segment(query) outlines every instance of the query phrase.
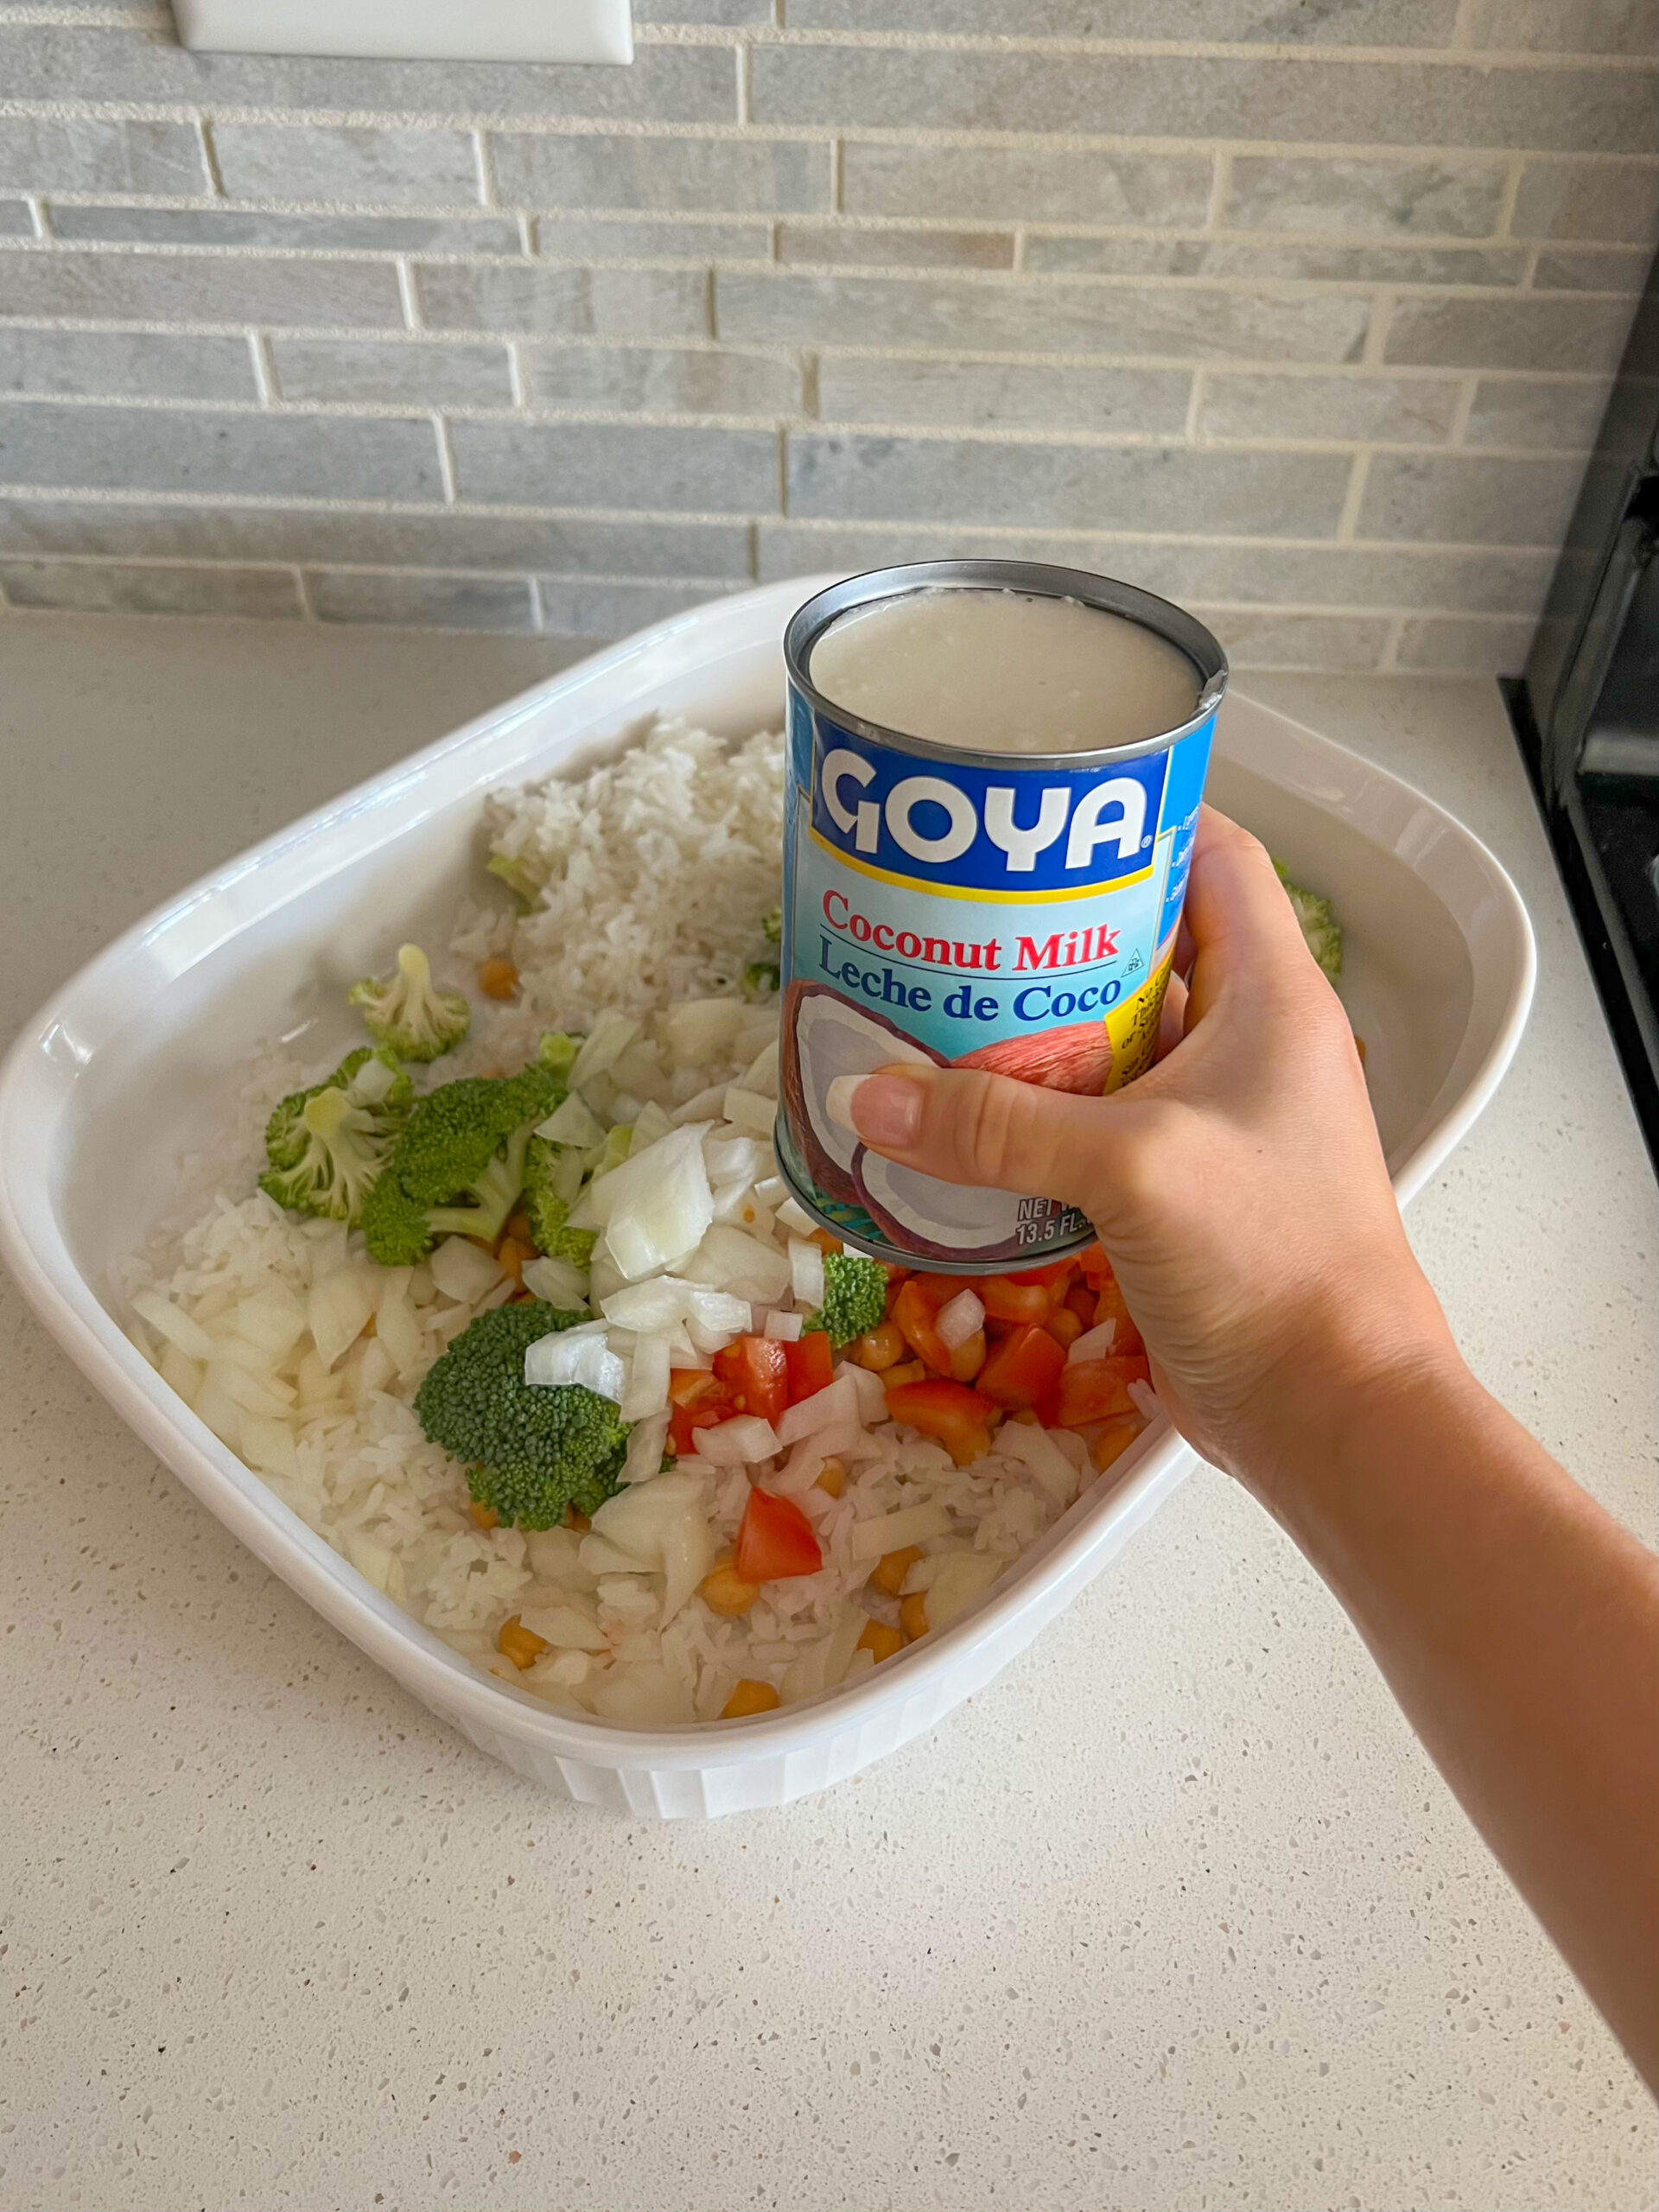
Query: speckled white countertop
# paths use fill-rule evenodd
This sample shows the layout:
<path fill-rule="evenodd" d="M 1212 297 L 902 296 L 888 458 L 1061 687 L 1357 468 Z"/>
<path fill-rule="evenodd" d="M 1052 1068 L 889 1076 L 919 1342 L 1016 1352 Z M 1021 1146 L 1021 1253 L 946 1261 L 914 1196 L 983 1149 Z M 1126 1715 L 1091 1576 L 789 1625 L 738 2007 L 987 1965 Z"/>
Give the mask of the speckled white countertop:
<path fill-rule="evenodd" d="M 854 1783 L 791 1809 L 702 1827 L 641 1826 L 545 1800 L 431 1719 L 245 1554 L 119 1424 L 0 1282 L 0 1566 L 8 1726 L 0 1732 L 0 2202 L 8 2207 L 570 2208 L 572 2212 L 1087 2208 L 1467 2208 L 1624 2212 L 1655 2203 L 1654 2114 L 1633 2075 L 1418 1750 L 1337 1608 L 1263 1515 L 1204 1469 L 1037 1647 L 938 1732 Z M 16 617 L 0 623 L 0 1031 L 160 895 L 339 788 L 531 680 L 553 664 L 531 644 L 226 624 Z M 1656 1191 L 1494 690 L 1476 681 L 1277 677 L 1243 687 L 1395 766 L 1471 822 L 1516 874 L 1539 929 L 1541 981 L 1529 1037 L 1497 1103 L 1410 1215 L 1414 1236 L 1478 1371 L 1600 1497 L 1653 1540 Z"/>

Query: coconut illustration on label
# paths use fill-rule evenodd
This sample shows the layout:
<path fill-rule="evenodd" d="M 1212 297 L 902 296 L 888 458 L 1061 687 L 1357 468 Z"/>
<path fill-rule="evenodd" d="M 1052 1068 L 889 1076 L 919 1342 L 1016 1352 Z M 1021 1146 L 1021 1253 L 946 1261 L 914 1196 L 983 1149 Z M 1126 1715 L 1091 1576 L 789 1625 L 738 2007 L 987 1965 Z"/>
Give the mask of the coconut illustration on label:
<path fill-rule="evenodd" d="M 1109 580 L 1016 563 L 939 563 L 857 578 L 820 594 L 796 614 L 785 641 L 790 692 L 779 1159 L 785 1178 L 807 1213 L 852 1245 L 902 1264 L 983 1272 L 1056 1257 L 1091 1234 L 1084 1217 L 1052 1198 L 947 1185 L 872 1152 L 828 1111 L 835 1080 L 906 1063 L 980 1069 L 1055 1088 L 1096 1093 L 1121 1087 L 1151 1062 L 1179 920 L 1225 659 L 1207 630 L 1177 608 Z"/>

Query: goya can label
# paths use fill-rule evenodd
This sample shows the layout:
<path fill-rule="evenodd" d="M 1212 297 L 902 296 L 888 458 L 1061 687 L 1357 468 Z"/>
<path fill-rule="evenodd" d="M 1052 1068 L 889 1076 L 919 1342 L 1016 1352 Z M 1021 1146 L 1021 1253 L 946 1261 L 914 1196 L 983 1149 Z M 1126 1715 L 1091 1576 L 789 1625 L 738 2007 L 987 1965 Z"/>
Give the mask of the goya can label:
<path fill-rule="evenodd" d="M 782 1077 L 777 1145 L 784 1176 L 810 1216 L 855 1248 L 897 1263 L 971 1273 L 1039 1263 L 1086 1243 L 1093 1232 L 1083 1214 L 1054 1200 L 949 1185 L 883 1159 L 829 1115 L 826 1095 L 834 1078 L 908 1060 L 983 1069 L 1076 1091 L 1111 1092 L 1151 1064 L 1183 901 L 1226 659 L 1207 629 L 1170 604 L 1106 578 L 1021 563 L 953 562 L 912 565 L 850 580 L 807 602 L 788 627 L 789 715 L 782 950 Z M 880 600 L 944 588 L 1069 599 L 1130 618 L 1180 648 L 1194 664 L 1195 712 L 1179 730 L 1112 751 L 1009 754 L 955 749 L 880 728 L 830 704 L 810 682 L 811 647 L 837 616 Z"/>

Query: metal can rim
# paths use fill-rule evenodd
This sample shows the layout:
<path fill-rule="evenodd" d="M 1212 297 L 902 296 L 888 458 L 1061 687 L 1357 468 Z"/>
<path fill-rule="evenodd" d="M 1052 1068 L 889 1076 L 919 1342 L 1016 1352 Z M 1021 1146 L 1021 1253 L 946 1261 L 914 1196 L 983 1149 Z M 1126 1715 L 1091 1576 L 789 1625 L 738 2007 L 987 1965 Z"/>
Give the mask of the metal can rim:
<path fill-rule="evenodd" d="M 1133 759 L 1171 747 L 1213 716 L 1224 696 L 1230 672 L 1225 652 L 1206 626 L 1183 608 L 1141 588 L 1094 572 L 1049 564 L 1004 559 L 955 559 L 897 564 L 858 573 L 815 594 L 791 618 L 785 633 L 785 661 L 789 680 L 817 712 L 839 728 L 873 742 L 954 765 L 982 766 L 990 759 L 1002 760 L 1010 768 L 1053 772 Z M 1128 745 L 1057 753 L 995 755 L 982 750 L 950 747 L 881 725 L 842 709 L 816 688 L 808 672 L 812 647 L 832 624 L 855 608 L 931 589 L 1013 590 L 1032 597 L 1072 600 L 1138 623 L 1185 654 L 1198 672 L 1199 695 L 1192 715 L 1179 726 Z"/>

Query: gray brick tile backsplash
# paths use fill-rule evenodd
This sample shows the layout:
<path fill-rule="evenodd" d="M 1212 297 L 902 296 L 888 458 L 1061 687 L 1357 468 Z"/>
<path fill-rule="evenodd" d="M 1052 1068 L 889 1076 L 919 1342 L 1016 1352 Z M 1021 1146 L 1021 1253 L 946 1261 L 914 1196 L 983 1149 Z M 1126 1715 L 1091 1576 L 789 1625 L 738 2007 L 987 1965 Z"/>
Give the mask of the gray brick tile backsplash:
<path fill-rule="evenodd" d="M 512 381 L 507 350 L 501 345 L 278 338 L 270 341 L 270 353 L 278 396 L 291 402 L 374 402 L 403 404 L 506 407 L 512 404 Z"/>
<path fill-rule="evenodd" d="M 1526 250 L 1519 246 L 1477 248 L 1240 243 L 1230 239 L 1170 239 L 1032 236 L 1027 239 L 1024 266 L 1031 273 L 1085 273 L 1164 276 L 1255 281 L 1281 279 L 1356 284 L 1515 287 L 1525 273 Z"/>
<path fill-rule="evenodd" d="M 1659 167 L 1651 161 L 1612 162 L 1529 162 L 1523 169 L 1510 225 L 1516 237 L 1651 244 L 1656 226 L 1656 203 L 1659 197 Z"/>
<path fill-rule="evenodd" d="M 637 218 L 543 216 L 535 220 L 537 253 L 549 261 L 584 263 L 622 258 L 668 259 L 704 264 L 715 261 L 770 261 L 772 227 L 766 223 Z"/>
<path fill-rule="evenodd" d="M 1202 454 L 1170 448 L 1147 450 L 846 435 L 791 434 L 788 441 L 788 512 L 797 518 L 952 521 L 1166 531 L 1179 527 L 1267 536 L 1334 535 L 1351 473 L 1345 458 L 1315 454 Z"/>
<path fill-rule="evenodd" d="M 532 595 L 527 581 L 522 578 L 418 574 L 375 575 L 319 569 L 306 571 L 307 594 L 316 618 L 323 621 L 382 624 L 528 634 L 537 628 Z"/>
<path fill-rule="evenodd" d="M 533 407 L 576 407 L 608 411 L 766 416 L 799 415 L 803 405 L 803 374 L 798 364 L 733 351 L 571 346 L 523 348 L 525 396 Z"/>
<path fill-rule="evenodd" d="M 1379 454 L 1371 464 L 1357 527 L 1361 537 L 1516 545 L 1553 545 L 1560 540 L 1577 494 L 1582 467 L 1576 460 L 1523 460 Z"/>
<path fill-rule="evenodd" d="M 490 140 L 499 199 L 506 205 L 531 207 L 564 207 L 782 213 L 826 210 L 830 205 L 831 171 L 829 149 L 823 143 L 596 136 L 566 137 L 497 133 Z"/>
<path fill-rule="evenodd" d="M 510 217 L 445 218 L 441 216 L 300 213 L 217 207 L 170 208 L 66 205 L 54 201 L 49 213 L 53 235 L 73 242 L 133 242 L 180 246 L 250 247 L 298 251 L 518 255 L 521 249 L 518 222 Z"/>
<path fill-rule="evenodd" d="M 0 558 L 0 591 L 12 607 L 29 609 L 297 619 L 302 612 L 296 577 L 283 569 L 133 566 L 111 563 L 17 562 Z"/>
<path fill-rule="evenodd" d="M 627 68 L 186 54 L 159 6 L 10 8 L 0 7 L 0 552 L 12 603 L 541 632 L 574 652 L 747 580 L 950 552 L 1006 551 L 1105 569 L 1193 606 L 1225 636 L 1241 667 L 1511 669 L 1539 607 L 1659 221 L 1652 117 L 1659 0 L 635 0 L 637 58 Z"/>
<path fill-rule="evenodd" d="M 1592 444 L 1607 401 L 1608 382 L 1605 378 L 1571 381 L 1490 378 L 1478 383 L 1465 433 L 1468 445 L 1549 448 L 1562 451 L 1584 451 Z"/>
<path fill-rule="evenodd" d="M 435 437 L 429 421 L 372 421 L 11 401 L 0 404 L 0 484 L 332 498 L 428 500 L 442 497 Z"/>
<path fill-rule="evenodd" d="M 1652 84 L 1645 76 L 1612 68 L 1548 72 L 1400 62 L 1354 67 L 1337 61 L 1108 54 L 757 46 L 751 57 L 750 111 L 761 124 L 912 128 L 920 118 L 935 129 L 1156 137 L 1317 140 L 1323 143 L 1438 143 L 1605 152 L 1647 152 L 1651 143 Z"/>
<path fill-rule="evenodd" d="M 1338 156 L 1319 158 L 1241 154 L 1234 157 L 1224 219 L 1234 230 L 1371 235 L 1392 240 L 1417 234 L 1484 238 L 1497 229 L 1506 186 L 1506 163 L 1450 157 L 1394 159 Z"/>
<path fill-rule="evenodd" d="M 1215 166 L 1210 155 L 1100 151 L 1036 148 L 919 146 L 852 140 L 842 147 L 842 206 L 848 214 L 1107 224 L 1163 228 L 1202 226 L 1206 217 Z"/>
<path fill-rule="evenodd" d="M 778 509 L 779 463 L 777 439 L 772 433 L 630 425 L 578 424 L 540 425 L 461 420 L 451 429 L 459 496 L 466 501 L 540 506 L 592 506 L 746 514 Z"/>
<path fill-rule="evenodd" d="M 1632 302 L 1623 298 L 1517 298 L 1510 300 L 1420 299 L 1402 299 L 1395 307 L 1385 343 L 1385 359 L 1393 364 L 1592 372 L 1613 368 L 1620 356 L 1630 320 Z"/>
<path fill-rule="evenodd" d="M 1450 434 L 1463 385 L 1452 378 L 1405 378 L 1371 374 L 1350 377 L 1291 377 L 1212 372 L 1206 376 L 1198 421 L 1201 435 L 1231 439 L 1283 440 L 1290 425 L 1301 439 L 1410 444 L 1445 442 Z"/>
<path fill-rule="evenodd" d="M 209 255 L 83 251 L 33 252 L 14 251 L 0 261 L 0 316 L 82 320 L 401 327 L 404 320 L 396 270 L 389 262 L 240 258 Z"/>
<path fill-rule="evenodd" d="M 211 189 L 199 136 L 194 124 L 174 121 L 123 121 L 91 118 L 52 118 L 0 115 L 0 188 L 17 187 L 35 191 L 111 191 L 189 195 Z M 0 59 L 0 84 L 10 97 L 21 97 L 9 79 L 3 60 Z"/>
<path fill-rule="evenodd" d="M 976 268 L 1010 270 L 1014 264 L 1014 232 L 851 227 L 832 224 L 788 223 L 779 226 L 777 258 L 782 263 L 915 269 Z"/>
<path fill-rule="evenodd" d="M 1146 432 L 1179 435 L 1185 422 L 1192 380 L 1186 372 L 982 362 L 957 362 L 825 356 L 818 368 L 818 414 L 827 422 L 1045 429 L 1077 432 Z"/>
<path fill-rule="evenodd" d="M 396 515 L 299 508 L 94 503 L 0 495 L 0 551 L 226 562 L 316 562 L 349 565 L 512 570 L 578 575 L 690 576 L 741 582 L 751 575 L 748 525 L 671 520 L 524 518 L 440 512 L 421 517 L 417 526 Z"/>
<path fill-rule="evenodd" d="M 0 391 L 13 393 L 255 401 L 257 390 L 248 341 L 242 337 L 210 337 L 166 334 L 67 331 L 0 325 Z"/>
<path fill-rule="evenodd" d="M 1196 40 L 1224 43 L 1261 41 L 1440 47 L 1448 42 L 1456 18 L 1456 0 L 1374 0 L 1368 5 L 1297 8 L 1280 0 L 1166 0 L 1154 10 L 1139 0 L 1029 0 L 1016 18 L 1021 35 L 1073 38 Z M 1003 0 L 788 0 L 788 20 L 791 27 L 1004 35 L 1015 22 Z"/>
<path fill-rule="evenodd" d="M 936 348 L 945 351 L 1093 353 L 1341 362 L 1359 358 L 1371 311 L 1369 298 L 1337 294 L 1300 296 L 1085 283 L 1022 286 L 931 277 L 910 280 L 791 275 L 774 277 L 721 272 L 715 284 L 716 329 L 721 339 L 810 345 Z"/>
<path fill-rule="evenodd" d="M 11 101 L 60 101 L 71 86 L 77 99 L 242 109 L 348 111 L 425 117 L 463 114 L 471 119 L 561 118 L 728 124 L 737 120 L 735 62 L 729 48 L 642 44 L 629 68 L 524 63 L 347 60 L 188 52 L 152 30 L 135 26 L 97 29 L 0 21 L 0 80 Z"/>
<path fill-rule="evenodd" d="M 415 281 L 423 321 L 431 327 L 576 336 L 696 338 L 707 334 L 707 286 L 702 271 L 455 264 L 416 268 Z"/>
<path fill-rule="evenodd" d="M 469 133 L 444 130 L 274 124 L 226 121 L 213 126 L 213 144 L 224 188 L 232 198 L 294 198 L 296 179 L 305 178 L 305 198 L 373 205 L 477 205 L 480 195 L 473 142 Z"/>

